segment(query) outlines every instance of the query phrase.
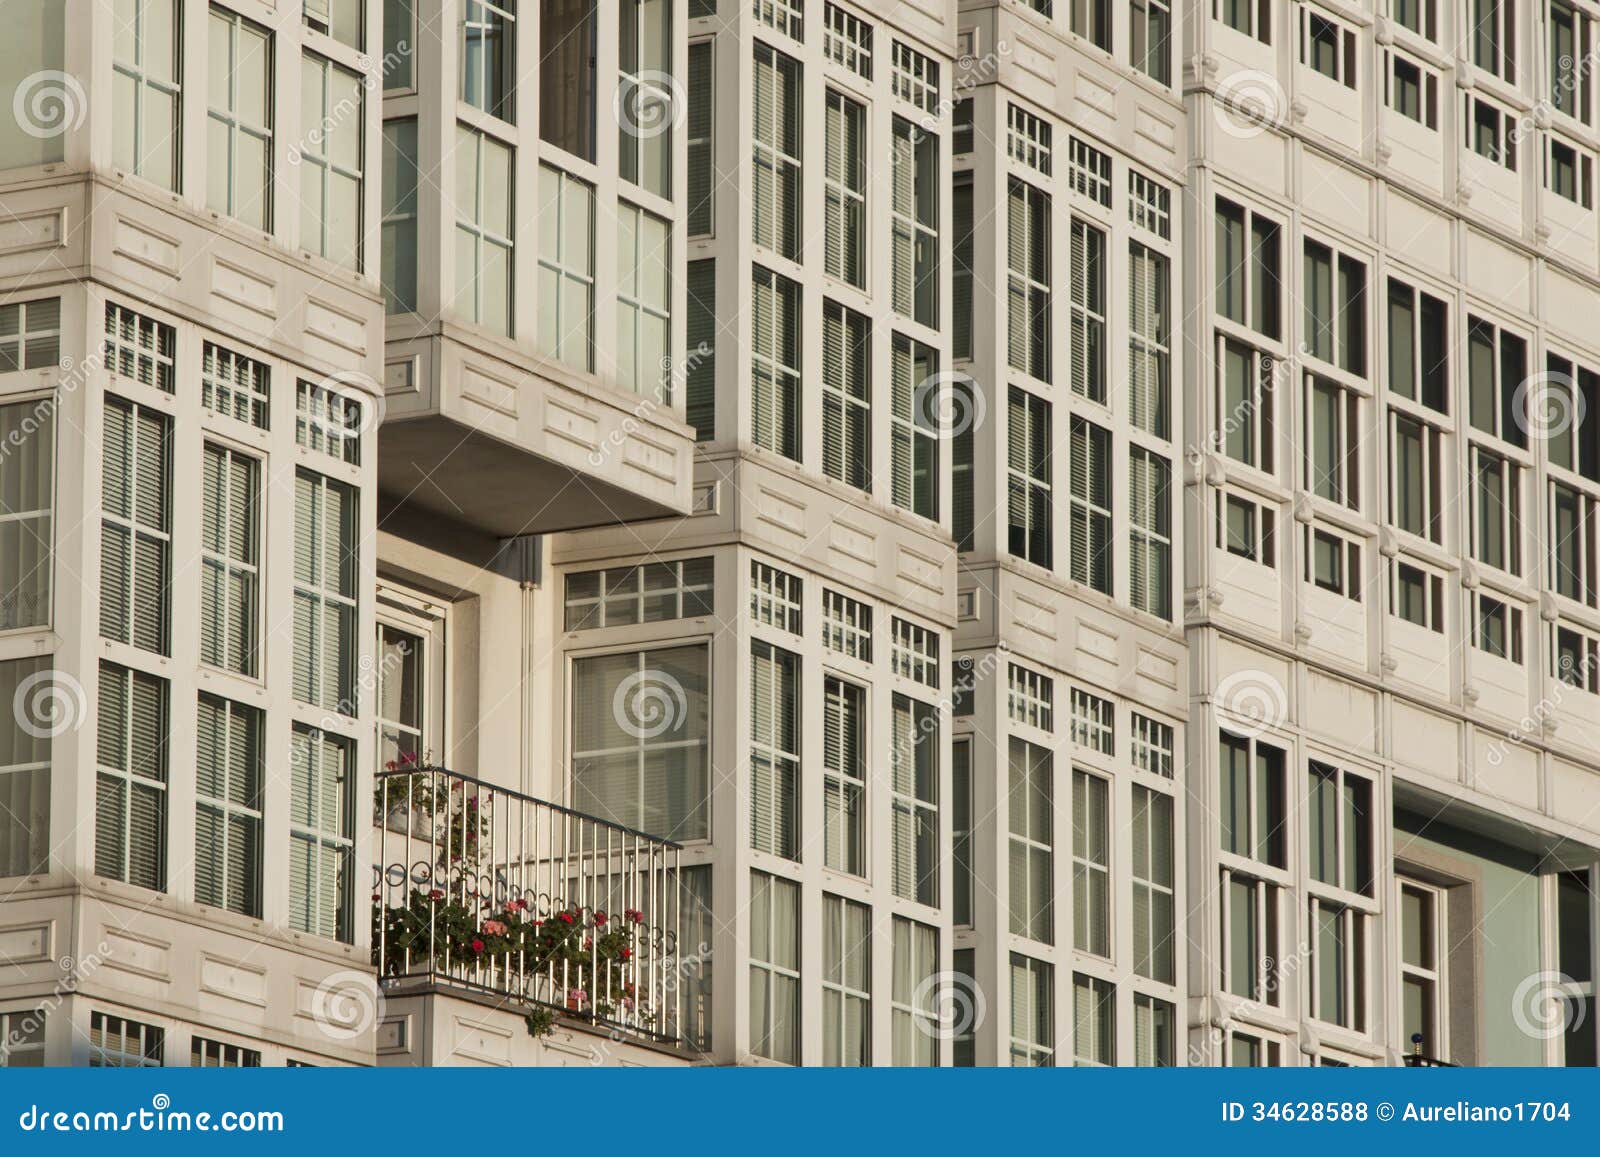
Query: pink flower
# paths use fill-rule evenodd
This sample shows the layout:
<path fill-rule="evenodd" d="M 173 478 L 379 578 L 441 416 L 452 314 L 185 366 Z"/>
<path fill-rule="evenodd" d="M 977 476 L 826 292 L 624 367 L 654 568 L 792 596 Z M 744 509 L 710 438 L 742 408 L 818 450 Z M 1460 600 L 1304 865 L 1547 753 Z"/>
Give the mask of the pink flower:
<path fill-rule="evenodd" d="M 559 918 L 565 923 L 571 925 L 574 921 L 574 916 L 569 912 L 564 911 L 559 914 Z"/>
<path fill-rule="evenodd" d="M 483 933 L 490 935 L 504 935 L 507 931 L 507 925 L 501 921 L 495 920 L 486 920 L 483 925 Z"/>
<path fill-rule="evenodd" d="M 568 990 L 568 1000 L 580 1004 L 588 1002 L 588 995 L 586 991 L 578 988 Z"/>

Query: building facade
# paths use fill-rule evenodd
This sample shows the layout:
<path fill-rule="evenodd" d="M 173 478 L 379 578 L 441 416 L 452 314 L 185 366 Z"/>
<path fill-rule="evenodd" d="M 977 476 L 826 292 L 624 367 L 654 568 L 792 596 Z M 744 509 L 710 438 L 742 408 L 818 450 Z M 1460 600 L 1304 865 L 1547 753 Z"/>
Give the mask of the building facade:
<path fill-rule="evenodd" d="M 1592 13 L 1581 0 L 1162 1 L 938 0 L 41 0 L 0 52 L 0 277 L 0 702 L 0 1064 L 521 1064 L 1595 1064 L 1600 887 L 1600 351 L 1586 323 L 1600 302 Z"/>

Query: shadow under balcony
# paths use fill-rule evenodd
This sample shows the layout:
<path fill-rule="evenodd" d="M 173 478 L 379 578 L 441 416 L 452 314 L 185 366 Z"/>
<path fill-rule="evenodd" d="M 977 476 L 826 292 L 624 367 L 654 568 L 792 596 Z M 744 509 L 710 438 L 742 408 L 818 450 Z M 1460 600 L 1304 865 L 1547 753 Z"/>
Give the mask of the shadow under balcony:
<path fill-rule="evenodd" d="M 619 1041 L 680 1049 L 697 957 L 679 952 L 684 913 L 679 845 L 444 769 L 400 767 L 377 773 L 375 793 L 373 951 L 381 990 L 390 1006 L 409 997 L 454 995 L 491 1009 L 508 1025 L 519 1018 L 532 1038 L 548 1037 L 559 1026 L 581 1025 Z"/>

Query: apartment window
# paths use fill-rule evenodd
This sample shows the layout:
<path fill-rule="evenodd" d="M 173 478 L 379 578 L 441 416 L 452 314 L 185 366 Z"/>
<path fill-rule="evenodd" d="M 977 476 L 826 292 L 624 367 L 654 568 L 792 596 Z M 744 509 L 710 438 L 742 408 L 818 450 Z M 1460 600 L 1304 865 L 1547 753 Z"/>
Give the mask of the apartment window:
<path fill-rule="evenodd" d="M 973 698 L 979 679 L 979 673 L 975 662 L 971 656 L 955 656 L 951 663 L 951 707 L 952 715 L 957 718 L 971 718 L 975 712 Z"/>
<path fill-rule="evenodd" d="M 1169 266 L 1167 258 L 1139 242 L 1129 242 L 1129 370 L 1128 393 L 1129 417 L 1135 427 L 1161 438 L 1169 437 L 1170 351 L 1170 295 Z"/>
<path fill-rule="evenodd" d="M 865 905 L 826 893 L 822 898 L 823 998 L 823 1064 L 830 1066 L 865 1066 L 871 1063 L 871 995 L 871 909 Z"/>
<path fill-rule="evenodd" d="M 1115 705 L 1110 701 L 1078 688 L 1072 688 L 1070 695 L 1071 722 L 1073 742 L 1108 756 L 1115 755 L 1114 727 Z"/>
<path fill-rule="evenodd" d="M 1111 982 L 1081 973 L 1073 973 L 1074 1024 L 1074 1047 L 1076 1064 L 1080 1066 L 1108 1066 L 1116 1063 L 1116 1046 L 1115 1015 L 1116 989 Z"/>
<path fill-rule="evenodd" d="M 671 167 L 675 122 L 680 114 L 675 107 L 677 83 L 673 76 L 673 25 L 671 0 L 623 0 L 620 6 L 619 80 L 616 113 L 619 124 L 619 176 L 656 195 L 671 199 Z"/>
<path fill-rule="evenodd" d="M 1518 392 L 1527 379 L 1527 341 L 1475 316 L 1468 321 L 1468 373 L 1469 419 L 1475 429 L 1499 437 L 1518 447 L 1526 447 L 1528 418 L 1522 409 L 1526 400 Z"/>
<path fill-rule="evenodd" d="M 1275 885 L 1225 867 L 1222 871 L 1223 886 L 1221 896 L 1223 943 L 1221 983 L 1224 991 L 1236 996 L 1274 1006 L 1280 1005 L 1278 944 L 1280 921 L 1280 889 Z"/>
<path fill-rule="evenodd" d="M 377 628 L 378 664 L 375 674 L 378 741 L 377 768 L 389 770 L 421 768 L 430 747 L 425 727 L 434 713 L 435 687 L 426 677 L 426 668 L 432 665 L 432 654 L 438 643 L 430 631 L 427 635 L 410 632 L 381 620 Z"/>
<path fill-rule="evenodd" d="M 749 1010 L 751 1050 L 757 1055 L 788 1064 L 800 1063 L 800 1013 L 799 930 L 800 888 L 796 883 L 761 872 L 752 872 L 750 896 L 750 965 Z"/>
<path fill-rule="evenodd" d="M 690 236 L 711 236 L 714 232 L 716 170 L 714 150 L 715 108 L 714 40 L 700 40 L 690 44 L 688 54 L 687 117 L 687 231 Z"/>
<path fill-rule="evenodd" d="M 1053 781 L 1052 756 L 1048 749 L 1012 736 L 1009 740 L 1007 793 L 1010 933 L 1046 944 L 1053 944 L 1054 863 L 1053 846 Z"/>
<path fill-rule="evenodd" d="M 1473 444 L 1469 449 L 1469 468 L 1472 478 L 1472 556 L 1479 561 L 1513 575 L 1522 574 L 1521 468 L 1517 463 Z"/>
<path fill-rule="evenodd" d="M 109 301 L 106 305 L 103 353 L 107 367 L 112 374 L 170 393 L 174 391 L 176 330 L 170 326 Z"/>
<path fill-rule="evenodd" d="M 1177 1019 L 1176 1006 L 1172 1003 L 1137 991 L 1133 996 L 1135 1065 L 1147 1067 L 1169 1067 L 1176 1064 Z"/>
<path fill-rule="evenodd" d="M 1586 209 L 1593 208 L 1594 154 L 1587 149 L 1577 147 L 1553 135 L 1546 135 L 1545 140 L 1545 185 L 1550 191 Z"/>
<path fill-rule="evenodd" d="M 1069 489 L 1070 579 L 1107 595 L 1112 593 L 1111 492 L 1111 431 L 1074 415 L 1069 422 Z"/>
<path fill-rule="evenodd" d="M 1403 1038 L 1408 1048 L 1414 1048 L 1426 1056 L 1443 1059 L 1448 1054 L 1444 1032 L 1446 1018 L 1444 948 L 1444 923 L 1447 907 L 1443 890 L 1415 880 L 1402 879 L 1400 883 L 1400 963 L 1402 994 L 1401 1006 Z"/>
<path fill-rule="evenodd" d="M 866 765 L 865 747 L 866 689 L 829 675 L 824 681 L 824 866 L 856 876 L 866 875 L 865 834 L 865 785 Z"/>
<path fill-rule="evenodd" d="M 384 85 L 384 92 L 411 92 L 415 90 L 414 55 L 417 25 L 415 13 L 415 0 L 385 0 L 382 18 Z"/>
<path fill-rule="evenodd" d="M 1336 21 L 1314 11 L 1309 6 L 1303 5 L 1300 9 L 1301 20 L 1300 61 L 1322 75 L 1351 89 L 1357 88 L 1356 46 L 1357 41 L 1355 32 Z"/>
<path fill-rule="evenodd" d="M 0 373 L 58 366 L 60 357 L 60 298 L 46 298 L 0 305 Z M 108 317 L 112 316 L 113 307 L 108 307 Z M 110 361 L 114 371 L 118 363 Z M 108 326 L 108 338 L 112 332 Z"/>
<path fill-rule="evenodd" d="M 381 255 L 380 281 L 387 313 L 414 311 L 417 307 L 418 254 L 417 249 L 417 191 L 418 185 L 417 122 L 414 117 L 384 121 L 382 192 Z"/>
<path fill-rule="evenodd" d="M 1516 84 L 1515 66 L 1516 14 L 1514 0 L 1469 0 L 1472 63 L 1510 84 Z"/>
<path fill-rule="evenodd" d="M 939 1011 L 941 999 L 938 934 L 935 928 L 897 916 L 892 918 L 893 978 L 891 1021 L 892 1035 L 892 1063 L 897 1066 L 933 1066 L 939 1063 L 938 1046 L 940 1035 Z"/>
<path fill-rule="evenodd" d="M 272 97 L 273 57 L 271 32 L 225 9 L 213 7 L 210 12 L 207 190 L 207 207 L 263 231 L 272 229 Z"/>
<path fill-rule="evenodd" d="M 951 456 L 952 531 L 958 552 L 972 551 L 975 545 L 976 516 L 974 488 L 974 420 L 961 420 L 951 436 Z M 971 380 L 963 378 L 950 383 L 957 414 L 976 414 L 976 397 Z"/>
<path fill-rule="evenodd" d="M 1055 1050 L 1053 968 L 1049 963 L 1013 952 L 1010 956 L 1010 1058 L 1012 1067 L 1053 1067 Z"/>
<path fill-rule="evenodd" d="M 1243 494 L 1224 491 L 1219 494 L 1217 512 L 1217 547 L 1235 556 L 1269 567 L 1276 567 L 1276 511 L 1273 506 Z"/>
<path fill-rule="evenodd" d="M 364 85 L 360 76 L 311 53 L 304 54 L 302 66 L 302 140 L 300 147 L 301 247 L 334 263 L 359 271 L 362 267 L 364 160 Z"/>
<path fill-rule="evenodd" d="M 1074 135 L 1069 138 L 1069 163 L 1068 184 L 1079 195 L 1105 208 L 1111 208 L 1111 159 L 1109 154 L 1091 145 L 1084 139 Z"/>
<path fill-rule="evenodd" d="M 21 1010 L 0 1014 L 0 1068 L 39 1068 L 45 1065 L 45 1039 L 46 1009 L 40 1008 L 36 1010 Z"/>
<path fill-rule="evenodd" d="M 1010 366 L 1043 381 L 1051 381 L 1051 208 L 1049 195 L 1014 177 L 1009 179 L 1007 210 L 1008 323 L 1008 359 Z"/>
<path fill-rule="evenodd" d="M 1364 377 L 1366 370 L 1366 269 L 1363 263 L 1345 254 L 1336 254 L 1327 245 L 1307 239 L 1304 246 L 1304 278 L 1305 324 L 1309 354 L 1355 375 Z"/>
<path fill-rule="evenodd" d="M 1074 826 L 1073 859 L 1074 947 L 1077 951 L 1108 958 L 1111 953 L 1110 849 L 1109 783 L 1103 778 L 1075 768 L 1073 775 L 1073 816 Z"/>
<path fill-rule="evenodd" d="M 1359 444 L 1363 429 L 1361 421 L 1361 396 L 1357 391 L 1329 378 L 1314 374 L 1307 377 L 1305 481 L 1307 488 L 1318 497 L 1354 509 L 1360 509 L 1360 461 Z"/>
<path fill-rule="evenodd" d="M 234 418 L 263 430 L 269 427 L 270 399 L 270 368 L 264 363 L 256 361 L 208 341 L 203 346 L 202 381 L 202 405 L 212 412 Z"/>
<path fill-rule="evenodd" d="M 1317 526 L 1306 526 L 1305 580 L 1317 587 L 1358 602 L 1362 601 L 1363 572 L 1361 564 L 1361 547 L 1359 542 L 1335 531 Z"/>
<path fill-rule="evenodd" d="M 1594 950 L 1595 894 L 1592 869 L 1561 872 L 1554 880 L 1555 895 L 1556 959 L 1561 978 L 1562 1024 L 1565 1029 L 1559 1045 L 1560 1062 L 1567 1067 L 1594 1067 L 1597 1059 L 1597 1030 L 1593 1019 L 1596 1006 L 1596 974 Z"/>
<path fill-rule="evenodd" d="M 1052 128 L 1049 122 L 1012 103 L 1008 103 L 1007 153 L 1010 158 L 1046 176 L 1051 173 L 1051 142 Z"/>
<path fill-rule="evenodd" d="M 1174 744 L 1174 730 L 1171 726 L 1133 711 L 1131 721 L 1130 758 L 1136 769 L 1168 779 L 1173 778 Z"/>
<path fill-rule="evenodd" d="M 1131 0 L 1131 62 L 1134 68 L 1148 76 L 1157 83 L 1165 86 L 1171 84 L 1171 54 L 1169 43 L 1172 27 L 1172 16 L 1170 4 L 1164 0 Z"/>
<path fill-rule="evenodd" d="M 871 367 L 870 320 L 865 316 L 830 300 L 823 303 L 822 399 L 823 472 L 828 476 L 863 491 L 871 490 L 871 450 L 872 432 L 870 378 Z"/>
<path fill-rule="evenodd" d="M 353 937 L 352 895 L 354 864 L 354 746 L 351 741 L 296 723 L 291 732 L 290 765 L 290 923 L 293 928 L 318 936 L 350 942 Z"/>
<path fill-rule="evenodd" d="M 1220 809 L 1222 849 L 1231 855 L 1279 869 L 1287 868 L 1284 751 L 1267 743 L 1222 732 L 1220 740 L 1221 776 Z"/>
<path fill-rule="evenodd" d="M 1448 413 L 1450 386 L 1448 308 L 1442 300 L 1391 278 L 1388 284 L 1388 387 L 1391 392 L 1441 413 Z"/>
<path fill-rule="evenodd" d="M 1586 125 L 1593 124 L 1592 70 L 1590 66 L 1593 43 L 1594 18 L 1565 0 L 1549 0 L 1547 22 L 1549 99 L 1555 110 Z"/>
<path fill-rule="evenodd" d="M 708 649 L 702 644 L 573 659 L 572 673 L 572 805 L 576 810 L 664 838 L 682 842 L 709 838 Z"/>
<path fill-rule="evenodd" d="M 1397 560 L 1393 563 L 1391 586 L 1391 613 L 1409 623 L 1440 633 L 1444 630 L 1443 578 L 1420 567 Z"/>
<path fill-rule="evenodd" d="M 1137 228 L 1143 229 L 1164 240 L 1170 239 L 1171 217 L 1171 192 L 1166 186 L 1138 171 L 1130 168 L 1128 172 L 1129 220 Z"/>
<path fill-rule="evenodd" d="M 259 1051 L 215 1040 L 194 1036 L 191 1040 L 190 1066 L 198 1068 L 261 1068 L 261 1055 Z"/>
<path fill-rule="evenodd" d="M 1098 402 L 1105 402 L 1106 358 L 1105 334 L 1106 288 L 1106 246 L 1105 233 L 1075 216 L 1071 222 L 1070 271 L 1071 353 L 1071 387 L 1074 392 Z"/>
<path fill-rule="evenodd" d="M 824 267 L 827 274 L 858 288 L 864 288 L 866 283 L 866 107 L 829 88 L 825 108 L 825 160 L 824 173 L 825 207 Z"/>
<path fill-rule="evenodd" d="M 1391 521 L 1402 530 L 1440 544 L 1443 540 L 1442 498 L 1443 494 L 1443 433 L 1435 427 L 1397 411 L 1390 411 L 1390 449 Z"/>
<path fill-rule="evenodd" d="M 1523 613 L 1520 607 L 1512 606 L 1500 599 L 1483 593 L 1473 595 L 1475 606 L 1475 623 L 1474 644 L 1486 653 L 1519 665 L 1523 662 Z"/>
<path fill-rule="evenodd" d="M 891 210 L 891 303 L 896 312 L 926 326 L 938 326 L 938 237 L 937 156 L 938 138 L 912 125 L 908 120 L 898 117 L 893 119 L 890 162 Z"/>
<path fill-rule="evenodd" d="M 167 654 L 172 543 L 170 486 L 172 425 L 168 415 L 107 395 L 103 411 L 101 574 L 100 634 L 156 654 Z"/>
<path fill-rule="evenodd" d="M 1049 733 L 1053 728 L 1053 679 L 1014 663 L 1010 663 L 1008 669 L 1008 717 L 1014 721 Z"/>
<path fill-rule="evenodd" d="M 1402 27 L 1431 41 L 1437 39 L 1437 0 L 1390 0 L 1390 12 L 1396 22 Z"/>
<path fill-rule="evenodd" d="M 592 372 L 595 276 L 594 239 L 594 188 L 559 169 L 541 164 L 539 169 L 540 191 L 539 236 L 539 349 L 581 371 Z"/>
<path fill-rule="evenodd" d="M 824 4 L 824 54 L 831 60 L 866 80 L 870 80 L 872 75 L 872 59 L 873 25 L 837 5 L 829 2 Z"/>
<path fill-rule="evenodd" d="M 202 904 L 255 917 L 261 916 L 263 719 L 261 711 L 216 696 L 200 694 L 197 720 L 196 899 Z"/>
<path fill-rule="evenodd" d="M 1241 206 L 1220 198 L 1216 202 L 1216 286 L 1217 312 L 1227 319 L 1273 339 L 1280 337 L 1281 252 L 1279 224 Z"/>
<path fill-rule="evenodd" d="M 1431 130 L 1437 130 L 1439 78 L 1435 71 L 1398 52 L 1386 51 L 1384 55 L 1385 102 L 1391 109 Z"/>
<path fill-rule="evenodd" d="M 804 0 L 752 0 L 754 14 L 757 20 L 797 40 L 803 39 L 803 16 Z"/>
<path fill-rule="evenodd" d="M 895 332 L 891 350 L 891 408 L 890 419 L 891 483 L 890 499 L 894 505 L 925 518 L 938 519 L 938 443 L 940 435 L 938 397 L 929 395 L 938 373 L 938 355 L 935 349 Z"/>
<path fill-rule="evenodd" d="M 200 659 L 206 664 L 249 677 L 257 675 L 257 652 L 260 638 L 259 615 L 260 464 L 256 459 L 207 441 L 202 459 L 201 602 Z"/>
<path fill-rule="evenodd" d="M 1562 625 L 1552 625 L 1552 675 L 1565 684 L 1592 693 L 1600 694 L 1600 640 L 1584 632 Z"/>
<path fill-rule="evenodd" d="M 0 455 L 0 631 L 47 625 L 51 620 L 54 525 L 55 424 L 56 402 L 50 398 L 0 406 L 0 444 L 7 452 Z M 133 468 L 130 458 L 123 470 Z M 126 592 L 125 580 L 117 588 Z"/>
<path fill-rule="evenodd" d="M 161 1067 L 164 1062 L 164 1029 L 96 1011 L 90 1016 L 89 1067 Z"/>
<path fill-rule="evenodd" d="M 1072 33 L 1089 41 L 1107 53 L 1112 50 L 1112 18 L 1109 0 L 1070 0 L 1070 25 Z"/>
<path fill-rule="evenodd" d="M 793 261 L 801 258 L 801 218 L 800 195 L 802 124 L 802 88 L 800 63 L 758 41 L 754 48 L 754 134 L 752 168 L 753 195 L 751 199 L 754 241 Z"/>
<path fill-rule="evenodd" d="M 1129 601 L 1134 608 L 1167 620 L 1171 620 L 1171 466 L 1166 460 L 1138 446 L 1129 446 Z"/>
<path fill-rule="evenodd" d="M 764 563 L 751 560 L 751 594 L 750 613 L 752 621 L 796 634 L 802 634 L 802 615 L 803 585 L 800 577 Z"/>
<path fill-rule="evenodd" d="M 296 389 L 296 444 L 331 456 L 350 465 L 358 465 L 363 415 L 362 402 L 347 388 L 330 388 L 299 380 Z"/>
<path fill-rule="evenodd" d="M 1008 548 L 1011 554 L 1047 568 L 1052 565 L 1052 496 L 1050 452 L 1051 438 L 1051 406 L 1046 402 L 1014 386 L 1009 389 L 1008 420 Z"/>
<path fill-rule="evenodd" d="M 1173 798 L 1136 783 L 1132 788 L 1132 872 L 1133 959 L 1135 972 L 1142 977 L 1169 984 L 1175 983 L 1176 938 Z"/>
<path fill-rule="evenodd" d="M 751 847 L 791 860 L 799 860 L 798 828 L 800 745 L 800 656 L 758 640 L 752 642 L 751 669 Z"/>
<path fill-rule="evenodd" d="M 540 139 L 587 161 L 595 161 L 596 60 L 596 8 L 594 0 L 540 0 L 539 42 L 542 53 L 539 70 Z"/>
<path fill-rule="evenodd" d="M 1351 906 L 1326 900 L 1314 895 L 1310 901 L 1312 1017 L 1357 1031 L 1366 1030 L 1367 915 Z"/>
<path fill-rule="evenodd" d="M 717 343 L 716 286 L 715 260 L 708 258 L 687 263 L 686 300 L 686 359 L 683 367 L 686 420 L 695 429 L 696 441 L 713 441 L 716 435 L 716 377 L 715 348 Z"/>
<path fill-rule="evenodd" d="M 959 360 L 972 358 L 972 335 L 974 319 L 974 215 L 971 172 L 955 174 L 952 191 L 952 229 L 954 236 L 952 282 L 952 355 Z"/>
<path fill-rule="evenodd" d="M 973 901 L 976 876 L 974 871 L 972 845 L 974 814 L 972 754 L 972 737 L 958 737 L 952 741 L 952 920 L 956 926 L 971 926 L 973 921 Z"/>
<path fill-rule="evenodd" d="M 95 874 L 160 892 L 166 888 L 168 749 L 168 685 L 165 680 L 102 661 L 99 673 L 99 706 L 96 761 Z"/>
<path fill-rule="evenodd" d="M 896 616 L 892 620 L 892 666 L 895 675 L 907 678 L 933 688 L 938 688 L 939 639 L 936 632 Z"/>
<path fill-rule="evenodd" d="M 1235 31 L 1266 44 L 1271 44 L 1271 0 L 1213 0 L 1213 17 Z"/>
<path fill-rule="evenodd" d="M 112 133 L 115 165 L 169 190 L 178 191 L 180 166 L 181 0 L 127 0 L 118 6 L 113 36 L 114 124 Z"/>
<path fill-rule="evenodd" d="M 650 623 L 711 615 L 714 607 L 714 559 L 709 556 L 571 573 L 566 576 L 564 594 L 564 629 L 568 631 Z"/>
<path fill-rule="evenodd" d="M 892 66 L 891 87 L 894 96 L 911 104 L 928 114 L 936 114 L 939 106 L 939 71 L 937 62 L 898 40 L 892 42 Z"/>
<path fill-rule="evenodd" d="M 895 896 L 936 907 L 939 898 L 938 769 L 939 741 L 938 712 L 933 706 L 897 693 L 893 698 L 891 719 L 890 778 L 891 800 L 891 887 Z"/>
<path fill-rule="evenodd" d="M 757 265 L 753 270 L 752 431 L 755 444 L 797 462 L 800 458 L 800 285 Z"/>
<path fill-rule="evenodd" d="M 317 31 L 359 51 L 364 48 L 364 36 L 365 0 L 304 0 L 303 9 L 304 20 L 307 25 Z"/>
<path fill-rule="evenodd" d="M 510 334 L 513 286 L 512 229 L 511 221 L 513 150 L 487 134 L 458 123 L 456 133 L 455 236 L 456 258 L 455 309 L 464 319 L 501 335 Z"/>
<path fill-rule="evenodd" d="M 1552 586 L 1558 594 L 1593 607 L 1597 600 L 1597 552 L 1596 499 L 1568 485 L 1552 481 L 1551 486 L 1550 509 Z"/>
<path fill-rule="evenodd" d="M 1314 881 L 1354 894 L 1371 897 L 1373 887 L 1373 850 L 1374 828 L 1373 785 L 1369 780 L 1329 765 L 1313 761 L 1309 765 L 1309 788 L 1307 802 L 1309 831 L 1308 854 L 1311 876 Z"/>
<path fill-rule="evenodd" d="M 670 222 L 622 202 L 616 212 L 619 252 L 617 383 L 635 392 L 670 404 L 672 386 L 670 370 L 671 257 Z"/>
<path fill-rule="evenodd" d="M 1530 408 L 1541 405 L 1555 407 L 1555 412 L 1582 416 L 1571 421 L 1549 424 L 1543 433 L 1549 464 L 1563 471 L 1575 471 L 1592 480 L 1600 480 L 1600 374 L 1551 351 L 1546 356 L 1546 371 L 1542 376 L 1539 393 L 1529 399 Z"/>
<path fill-rule="evenodd" d="M 1516 116 L 1472 91 L 1463 95 L 1465 113 L 1463 120 L 1467 146 L 1480 156 L 1513 172 L 1518 170 L 1518 148 L 1520 137 L 1516 130 Z"/>
<path fill-rule="evenodd" d="M 353 488 L 301 468 L 295 476 L 295 536 L 292 689 L 298 701 L 353 716 L 356 712 L 354 694 L 357 585 L 359 579 L 357 494 Z"/>
<path fill-rule="evenodd" d="M 0 877 L 36 875 L 49 871 L 50 839 L 50 728 L 39 726 L 35 704 L 43 704 L 54 691 L 50 656 L 0 661 L 0 702 L 9 706 L 0 716 Z M 0 1052 L 5 1049 L 6 1039 L 0 1035 Z"/>
<path fill-rule="evenodd" d="M 823 588 L 823 642 L 825 647 L 838 653 L 866 662 L 871 662 L 872 612 L 869 606 L 830 589 Z"/>

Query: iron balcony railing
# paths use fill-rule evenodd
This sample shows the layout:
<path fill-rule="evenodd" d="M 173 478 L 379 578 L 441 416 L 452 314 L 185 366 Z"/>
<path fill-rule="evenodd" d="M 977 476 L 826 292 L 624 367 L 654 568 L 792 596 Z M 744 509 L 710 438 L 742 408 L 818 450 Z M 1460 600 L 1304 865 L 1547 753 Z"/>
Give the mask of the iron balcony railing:
<path fill-rule="evenodd" d="M 679 1041 L 680 845 L 441 768 L 400 767 L 377 773 L 373 950 L 381 984 L 392 989 L 416 982 L 465 988 L 513 999 L 527 1009 L 530 1031 L 546 1031 L 560 1014 L 667 1044 Z"/>

